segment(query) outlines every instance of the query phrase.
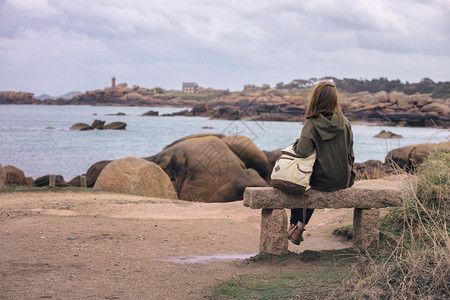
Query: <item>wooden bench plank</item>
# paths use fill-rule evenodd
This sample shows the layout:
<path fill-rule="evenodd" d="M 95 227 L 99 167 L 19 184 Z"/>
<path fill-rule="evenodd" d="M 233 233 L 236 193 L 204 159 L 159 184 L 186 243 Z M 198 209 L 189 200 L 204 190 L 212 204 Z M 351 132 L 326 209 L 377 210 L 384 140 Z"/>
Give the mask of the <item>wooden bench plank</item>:
<path fill-rule="evenodd" d="M 304 207 L 320 209 L 327 208 L 360 208 L 364 209 L 373 208 L 396 207 L 401 206 L 403 202 L 404 190 L 401 186 L 397 185 L 391 181 L 379 180 L 366 180 L 358 181 L 353 187 L 331 192 L 325 192 L 311 189 L 302 195 L 295 195 L 283 192 L 271 187 L 246 187 L 244 194 L 244 206 L 254 209 L 278 209 L 285 208 L 287 209 Z"/>

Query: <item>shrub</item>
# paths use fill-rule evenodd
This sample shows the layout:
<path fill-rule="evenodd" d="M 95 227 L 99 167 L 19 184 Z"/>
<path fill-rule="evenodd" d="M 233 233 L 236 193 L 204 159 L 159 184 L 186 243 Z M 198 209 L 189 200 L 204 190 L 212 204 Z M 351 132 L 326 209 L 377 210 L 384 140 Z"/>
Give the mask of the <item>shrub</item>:
<path fill-rule="evenodd" d="M 355 276 L 336 291 L 336 297 L 340 298 L 367 299 L 418 299 L 423 297 L 427 299 L 441 299 L 448 298 L 450 294 L 450 242 L 449 233 L 450 157 L 450 153 L 434 153 L 428 157 L 419 168 L 416 181 L 402 208 L 395 209 L 382 220 L 381 227 L 381 248 L 375 257 L 366 256 L 364 266 L 356 266 L 354 272 Z"/>

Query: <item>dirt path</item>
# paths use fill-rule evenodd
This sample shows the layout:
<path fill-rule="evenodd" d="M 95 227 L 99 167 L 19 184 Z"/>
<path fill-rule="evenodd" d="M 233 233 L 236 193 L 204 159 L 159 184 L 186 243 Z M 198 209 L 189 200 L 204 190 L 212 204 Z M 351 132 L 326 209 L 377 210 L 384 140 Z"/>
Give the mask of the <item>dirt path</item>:
<path fill-rule="evenodd" d="M 81 192 L 71 191 L 45 192 L 0 192 L 0 299 L 189 299 L 210 298 L 213 285 L 239 274 L 251 274 L 278 270 L 306 268 L 301 265 L 245 264 L 229 258 L 245 258 L 258 253 L 259 241 L 260 211 L 248 209 L 239 202 L 216 204 L 175 202 L 171 200 L 103 192 Z M 342 241 L 330 233 L 336 226 L 352 223 L 352 209 L 343 210 L 317 210 L 308 226 L 305 241 L 301 246 L 290 245 L 289 251 L 337 249 L 351 247 L 351 243 Z"/>

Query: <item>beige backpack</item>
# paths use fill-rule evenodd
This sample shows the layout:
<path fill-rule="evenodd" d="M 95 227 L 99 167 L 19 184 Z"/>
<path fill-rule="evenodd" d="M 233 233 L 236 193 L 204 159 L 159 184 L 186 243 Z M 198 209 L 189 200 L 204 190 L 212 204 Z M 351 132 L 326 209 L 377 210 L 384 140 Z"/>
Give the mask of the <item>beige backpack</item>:
<path fill-rule="evenodd" d="M 303 193 L 309 189 L 310 189 L 310 185 L 309 185 L 316 157 L 316 150 L 310 156 L 303 158 L 298 157 L 293 149 L 293 144 L 281 150 L 283 151 L 280 159 L 276 161 L 271 176 L 271 186 L 290 193 Z"/>

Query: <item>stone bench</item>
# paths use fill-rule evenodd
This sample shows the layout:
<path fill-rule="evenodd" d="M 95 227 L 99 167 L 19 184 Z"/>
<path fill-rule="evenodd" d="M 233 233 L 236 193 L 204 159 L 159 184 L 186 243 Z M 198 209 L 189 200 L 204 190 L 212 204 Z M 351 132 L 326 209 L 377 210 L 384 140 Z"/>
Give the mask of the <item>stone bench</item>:
<path fill-rule="evenodd" d="M 364 250 L 376 244 L 379 238 L 379 226 L 380 208 L 401 206 L 403 202 L 403 196 L 404 190 L 399 182 L 380 180 L 356 181 L 353 187 L 331 192 L 325 192 L 311 189 L 302 195 L 294 195 L 269 187 L 246 187 L 244 194 L 244 206 L 254 209 L 262 209 L 260 248 L 260 253 L 266 253 L 285 256 L 288 252 L 288 235 L 287 231 L 288 221 L 285 209 L 300 208 L 304 207 L 317 209 L 332 208 L 354 208 L 353 231 L 353 243 L 359 249 Z"/>

